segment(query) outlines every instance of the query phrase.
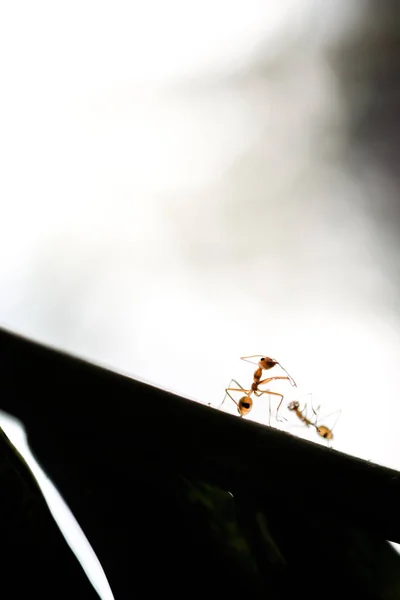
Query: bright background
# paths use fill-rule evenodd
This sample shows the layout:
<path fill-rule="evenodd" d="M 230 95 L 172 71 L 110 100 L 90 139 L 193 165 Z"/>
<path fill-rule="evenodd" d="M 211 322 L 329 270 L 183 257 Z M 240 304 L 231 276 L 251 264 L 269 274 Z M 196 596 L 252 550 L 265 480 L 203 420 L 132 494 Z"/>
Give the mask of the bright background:
<path fill-rule="evenodd" d="M 299 398 L 312 391 L 315 405 L 322 404 L 322 414 L 343 409 L 335 430 L 334 448 L 400 470 L 399 420 L 400 354 L 398 152 L 400 137 L 397 129 L 398 69 L 391 49 L 397 40 L 395 5 L 388 1 L 373 13 L 373 4 L 345 2 L 229 0 L 119 2 L 72 0 L 66 5 L 42 0 L 32 3 L 21 0 L 0 7 L 1 94 L 0 99 L 1 218 L 0 227 L 0 325 L 203 403 L 218 405 L 232 376 L 249 386 L 254 368 L 238 357 L 259 352 L 277 358 L 297 380 Z M 268 404 L 260 401 L 249 417 L 265 422 Z M 315 433 L 295 427 L 293 419 L 285 429 L 318 442 Z M 22 444 L 23 436 L 4 416 L 3 428 Z M 223 409 L 235 412 L 234 404 L 227 401 Z"/>

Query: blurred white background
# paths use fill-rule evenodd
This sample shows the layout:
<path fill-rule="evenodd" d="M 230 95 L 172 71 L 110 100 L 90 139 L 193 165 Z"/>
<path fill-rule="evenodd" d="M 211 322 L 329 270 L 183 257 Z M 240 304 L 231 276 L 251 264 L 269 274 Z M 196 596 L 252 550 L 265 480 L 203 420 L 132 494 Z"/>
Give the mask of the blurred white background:
<path fill-rule="evenodd" d="M 399 70 L 394 59 L 398 7 L 390 0 L 380 4 L 336 2 L 232 0 L 117 2 L 70 1 L 67 5 L 42 0 L 32 3 L 21 0 L 0 7 L 1 138 L 0 325 L 203 403 L 218 405 L 232 376 L 249 386 L 254 368 L 239 360 L 239 356 L 261 353 L 278 358 L 298 382 L 298 396 L 313 392 L 314 404 L 322 404 L 322 414 L 343 409 L 335 430 L 334 448 L 400 470 L 399 418 L 400 414 L 399 208 L 397 162 L 399 139 L 397 112 Z M 248 416 L 265 422 L 265 403 Z M 295 436 L 309 433 L 293 426 L 288 428 Z M 223 408 L 235 413 L 233 403 Z"/>

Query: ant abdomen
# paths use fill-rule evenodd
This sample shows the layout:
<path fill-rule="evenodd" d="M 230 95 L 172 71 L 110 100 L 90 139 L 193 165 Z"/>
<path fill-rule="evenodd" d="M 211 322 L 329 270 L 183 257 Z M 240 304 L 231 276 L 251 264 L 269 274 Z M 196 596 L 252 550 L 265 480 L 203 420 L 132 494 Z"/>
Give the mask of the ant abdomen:
<path fill-rule="evenodd" d="M 248 396 L 244 396 L 239 400 L 238 405 L 238 410 L 239 414 L 243 416 L 243 415 L 247 414 L 251 411 L 253 403 L 251 398 Z"/>
<path fill-rule="evenodd" d="M 331 440 L 332 438 L 333 440 L 333 434 L 331 430 L 325 426 L 318 426 L 316 429 L 318 434 L 325 439 Z"/>

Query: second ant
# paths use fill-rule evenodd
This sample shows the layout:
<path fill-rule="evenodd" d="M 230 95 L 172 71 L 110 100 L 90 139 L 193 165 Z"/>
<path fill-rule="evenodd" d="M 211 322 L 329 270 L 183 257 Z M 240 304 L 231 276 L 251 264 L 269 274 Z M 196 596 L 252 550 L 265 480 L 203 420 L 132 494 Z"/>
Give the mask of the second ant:
<path fill-rule="evenodd" d="M 318 435 L 323 438 L 329 442 L 333 439 L 333 430 L 340 416 L 341 410 L 335 412 L 334 414 L 339 413 L 331 429 L 324 425 L 318 425 L 320 405 L 315 411 L 313 407 L 312 409 L 315 416 L 315 421 L 310 420 L 305 414 L 307 406 L 306 404 L 302 411 L 300 408 L 300 403 L 297 401 L 293 401 L 288 404 L 288 410 L 294 412 L 299 419 L 308 427 L 311 426 L 315 428 Z"/>

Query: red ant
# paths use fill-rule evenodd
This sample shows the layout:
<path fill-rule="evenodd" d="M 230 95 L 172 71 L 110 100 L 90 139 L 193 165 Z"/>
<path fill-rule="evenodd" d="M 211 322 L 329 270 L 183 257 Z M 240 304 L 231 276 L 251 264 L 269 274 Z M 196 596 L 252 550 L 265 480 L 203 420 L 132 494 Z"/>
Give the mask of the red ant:
<path fill-rule="evenodd" d="M 304 413 L 306 409 L 307 404 L 301 412 L 300 407 L 299 401 L 293 401 L 288 404 L 288 409 L 296 414 L 296 415 L 307 427 L 311 426 L 315 428 L 318 435 L 323 438 L 329 441 L 333 440 L 333 430 L 340 416 L 341 410 L 335 412 L 339 413 L 332 428 L 330 428 L 324 425 L 318 425 L 318 418 L 320 406 L 315 410 L 312 406 L 313 413 L 315 414 L 316 418 L 315 423 L 306 417 Z"/>
<path fill-rule="evenodd" d="M 244 416 L 250 412 L 253 405 L 253 401 L 251 397 L 253 393 L 258 397 L 266 393 L 280 397 L 280 401 L 278 406 L 276 415 L 278 420 L 286 420 L 284 419 L 278 419 L 278 412 L 284 398 L 283 394 L 267 390 L 260 390 L 258 386 L 267 384 L 272 381 L 277 380 L 288 380 L 292 386 L 298 387 L 293 379 L 280 363 L 274 359 L 260 355 L 251 355 L 253 356 L 241 357 L 241 359 L 258 365 L 253 375 L 253 382 L 250 389 L 244 389 L 235 379 L 231 379 L 229 386 L 234 382 L 238 387 L 235 388 L 229 387 L 225 389 L 225 395 L 221 405 L 217 408 L 221 408 L 227 396 L 227 394 L 236 405 L 240 416 Z M 261 380 L 263 371 L 272 369 L 276 365 L 280 366 L 287 376 L 277 376 L 271 377 Z M 246 394 L 237 402 L 229 392 L 237 392 L 242 391 Z M 261 357 L 257 363 L 247 359 Z M 269 425 L 271 418 L 271 407 L 269 404 Z"/>
<path fill-rule="evenodd" d="M 268 383 L 273 380 L 280 379 L 288 379 L 292 386 L 297 387 L 297 385 L 295 381 L 278 361 L 272 358 L 261 355 L 250 355 L 252 356 L 241 357 L 242 360 L 258 365 L 258 366 L 253 375 L 253 382 L 249 391 L 254 392 L 257 397 L 266 392 L 259 390 L 259 386 Z M 282 370 L 286 373 L 287 377 L 274 377 L 261 380 L 263 371 L 271 370 L 276 365 L 280 366 Z M 281 397 L 276 413 L 277 421 L 278 419 L 278 413 L 283 400 L 283 395 L 275 392 L 267 392 Z M 261 357 L 257 364 L 247 359 Z"/>

